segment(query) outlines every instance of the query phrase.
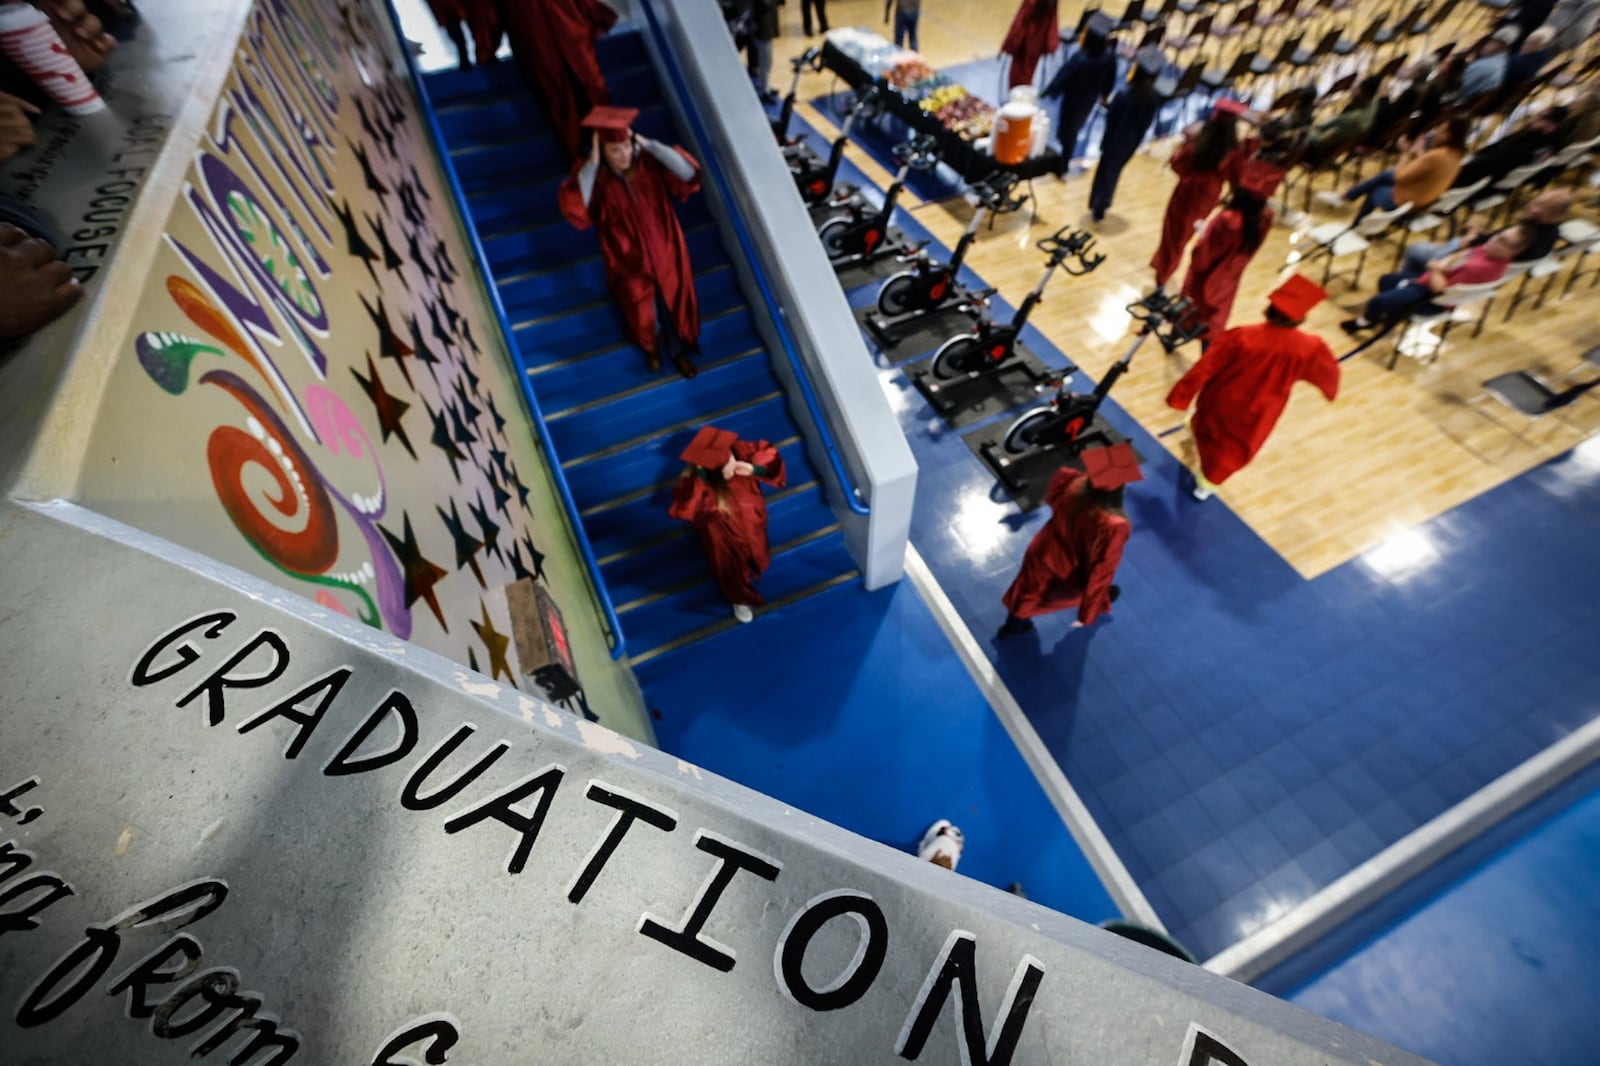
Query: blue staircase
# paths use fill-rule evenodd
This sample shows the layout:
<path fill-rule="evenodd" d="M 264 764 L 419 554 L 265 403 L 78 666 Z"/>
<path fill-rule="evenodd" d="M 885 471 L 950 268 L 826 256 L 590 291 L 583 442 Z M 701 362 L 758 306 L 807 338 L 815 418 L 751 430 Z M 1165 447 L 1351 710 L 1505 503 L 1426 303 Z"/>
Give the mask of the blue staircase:
<path fill-rule="evenodd" d="M 702 322 L 700 375 L 691 382 L 670 371 L 650 373 L 641 351 L 627 340 L 608 295 L 596 235 L 574 229 L 560 216 L 555 198 L 570 165 L 544 114 L 509 62 L 469 70 L 429 74 L 424 80 L 510 325 L 517 366 L 530 380 L 636 664 L 676 651 L 737 624 L 715 587 L 690 527 L 667 516 L 674 481 L 683 467 L 677 456 L 699 425 L 709 423 L 780 446 L 789 485 L 769 495 L 772 566 L 759 586 L 768 603 L 761 614 L 849 581 L 858 574 L 804 447 L 703 193 L 679 208 L 694 265 Z M 600 41 L 599 56 L 616 104 L 643 108 L 635 128 L 666 143 L 681 143 L 639 32 L 622 28 Z"/>

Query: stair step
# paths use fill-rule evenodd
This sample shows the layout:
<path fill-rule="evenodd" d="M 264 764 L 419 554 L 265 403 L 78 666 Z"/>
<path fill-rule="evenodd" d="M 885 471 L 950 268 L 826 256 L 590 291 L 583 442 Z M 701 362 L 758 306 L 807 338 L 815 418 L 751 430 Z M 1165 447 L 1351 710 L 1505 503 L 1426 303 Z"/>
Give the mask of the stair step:
<path fill-rule="evenodd" d="M 586 302 L 607 291 L 605 266 L 597 245 L 591 257 L 575 260 L 559 259 L 545 252 L 504 265 L 493 264 L 503 304 L 507 306 L 526 306 L 569 307 Z M 696 270 L 709 270 L 726 263 L 716 228 L 708 223 L 684 234 L 691 262 Z"/>
<path fill-rule="evenodd" d="M 691 583 L 703 577 L 706 563 L 693 529 L 688 523 L 669 519 L 672 528 L 640 549 L 602 565 L 602 574 L 613 601 L 619 608 L 650 596 Z M 768 500 L 768 539 L 774 545 L 795 543 L 820 531 L 836 526 L 832 513 L 823 505 L 815 484 L 805 490 Z"/>
<path fill-rule="evenodd" d="M 520 308 L 507 304 L 507 312 L 518 348 L 527 367 L 540 366 L 628 344 L 621 316 L 605 289 L 601 288 L 590 303 L 566 309 Z M 696 274 L 696 289 L 702 320 L 746 303 L 730 266 L 725 265 Z"/>
<path fill-rule="evenodd" d="M 620 616 L 634 663 L 645 661 L 690 641 L 697 640 L 736 624 L 706 566 L 702 582 L 681 593 L 637 607 Z M 775 553 L 769 570 L 758 584 L 770 610 L 857 576 L 857 571 L 837 531 L 794 548 Z"/>
<path fill-rule="evenodd" d="M 663 481 L 624 496 L 614 497 L 597 505 L 581 517 L 597 558 L 608 559 L 637 545 L 652 541 L 683 525 L 666 516 L 676 479 L 684 465 L 680 461 Z M 796 435 L 777 443 L 790 486 L 779 493 L 791 493 L 797 486 L 821 484 L 804 453 L 804 443 Z"/>
<path fill-rule="evenodd" d="M 553 202 L 500 216 L 488 224 L 478 217 L 480 237 L 487 257 L 499 276 L 503 266 L 507 273 L 517 273 L 519 261 L 559 263 L 599 255 L 599 244 L 594 229 L 581 230 L 571 225 L 560 213 L 557 205 Z M 695 196 L 677 207 L 680 223 L 686 231 L 714 223 L 706 196 Z"/>
<path fill-rule="evenodd" d="M 485 96 L 502 95 L 527 91 L 514 62 L 500 61 L 478 66 L 467 72 L 452 70 L 431 73 L 424 78 L 431 101 L 436 109 L 454 108 Z M 631 25 L 620 23 L 596 43 L 596 54 L 601 70 L 606 72 L 608 85 L 614 84 L 613 79 L 640 68 L 650 69 L 649 56 L 640 33 Z"/>
<path fill-rule="evenodd" d="M 480 140 L 498 140 L 517 135 L 551 141 L 559 154 L 562 148 L 552 135 L 548 116 L 540 104 L 518 78 L 503 91 L 464 98 L 437 110 L 441 128 L 449 144 L 458 145 Z M 653 70 L 647 66 L 620 72 L 607 78 L 613 99 L 635 106 L 634 101 L 653 102 L 659 95 Z"/>
<path fill-rule="evenodd" d="M 680 473 L 684 465 L 679 457 L 701 422 L 689 418 L 688 423 L 624 451 L 562 462 L 579 512 L 673 479 Z M 747 440 L 785 439 L 798 433 L 788 415 L 784 396 L 768 394 L 741 406 L 738 410 L 719 413 L 713 423 Z"/>
<path fill-rule="evenodd" d="M 669 371 L 663 373 L 660 384 L 646 391 L 586 412 L 582 417 L 549 421 L 548 427 L 558 454 L 575 458 L 625 448 L 686 423 L 695 424 L 763 395 L 781 391 L 764 358 L 751 357 L 708 368 L 691 382 Z"/>
<path fill-rule="evenodd" d="M 651 372 L 646 367 L 642 351 L 633 345 L 624 345 L 589 358 L 559 365 L 533 375 L 533 386 L 547 419 L 564 418 L 575 409 L 660 384 L 664 374 L 675 372 L 669 364 L 660 372 Z M 712 365 L 733 358 L 742 358 L 761 353 L 764 347 L 748 310 L 740 308 L 702 323 L 701 340 L 703 355 L 697 361 L 703 371 Z"/>
<path fill-rule="evenodd" d="M 488 183 L 522 175 L 541 178 L 554 175 L 563 180 L 570 171 L 572 161 L 554 132 L 545 123 L 541 128 L 505 131 L 491 139 L 459 142 L 449 138 L 450 154 L 464 188 L 474 190 L 482 188 Z M 642 110 L 633 127 L 651 139 L 670 142 L 677 137 L 670 113 L 663 103 Z"/>

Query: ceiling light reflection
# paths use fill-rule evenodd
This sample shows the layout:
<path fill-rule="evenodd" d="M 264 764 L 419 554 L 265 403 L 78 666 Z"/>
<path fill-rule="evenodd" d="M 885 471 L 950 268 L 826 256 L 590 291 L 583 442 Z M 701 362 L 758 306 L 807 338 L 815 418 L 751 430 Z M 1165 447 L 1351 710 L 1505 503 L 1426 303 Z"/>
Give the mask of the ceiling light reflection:
<path fill-rule="evenodd" d="M 980 567 L 1004 553 L 1005 545 L 1016 536 L 1003 519 L 1009 507 L 990 499 L 990 486 L 985 484 L 964 489 L 957 498 L 950 519 L 950 529 L 967 551 L 974 568 Z"/>
<path fill-rule="evenodd" d="M 1365 566 L 1379 576 L 1392 582 L 1406 581 L 1441 559 L 1438 546 L 1426 532 L 1416 527 L 1395 532 L 1383 542 L 1360 557 Z"/>

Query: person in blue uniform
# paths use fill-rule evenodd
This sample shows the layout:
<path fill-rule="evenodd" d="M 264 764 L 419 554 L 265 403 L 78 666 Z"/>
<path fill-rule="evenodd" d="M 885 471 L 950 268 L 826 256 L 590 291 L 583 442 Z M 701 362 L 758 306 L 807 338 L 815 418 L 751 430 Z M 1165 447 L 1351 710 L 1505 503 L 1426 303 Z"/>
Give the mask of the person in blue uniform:
<path fill-rule="evenodd" d="M 1115 23 L 1110 17 L 1097 10 L 1086 20 L 1078 45 L 1040 94 L 1046 99 L 1060 99 L 1061 103 L 1056 128 L 1062 159 L 1059 172 L 1064 176 L 1074 155 L 1081 130 L 1093 111 L 1095 104 L 1108 105 L 1116 84 L 1117 58 L 1110 42 Z"/>
<path fill-rule="evenodd" d="M 1094 174 L 1089 203 L 1095 222 L 1102 221 L 1111 206 L 1122 171 L 1144 139 L 1164 100 L 1156 88 L 1156 81 L 1166 67 L 1165 55 L 1157 48 L 1147 47 L 1139 49 L 1127 82 L 1112 99 L 1107 109 L 1100 158 Z"/>

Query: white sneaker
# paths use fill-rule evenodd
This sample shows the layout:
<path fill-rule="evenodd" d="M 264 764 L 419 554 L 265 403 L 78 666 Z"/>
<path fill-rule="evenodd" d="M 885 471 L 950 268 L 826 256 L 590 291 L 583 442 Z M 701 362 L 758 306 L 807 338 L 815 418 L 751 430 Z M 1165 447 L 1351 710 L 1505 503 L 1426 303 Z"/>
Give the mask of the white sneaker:
<path fill-rule="evenodd" d="M 749 605 L 741 604 L 734 604 L 732 607 L 732 613 L 739 623 L 749 623 L 753 621 L 753 613 L 752 609 Z"/>
<path fill-rule="evenodd" d="M 1313 199 L 1324 205 L 1336 208 L 1345 207 L 1349 202 L 1342 193 L 1334 190 L 1324 190 L 1316 193 Z"/>
<path fill-rule="evenodd" d="M 1214 494 L 1214 489 L 1201 486 L 1197 484 L 1192 491 L 1192 495 L 1196 500 L 1203 501 L 1210 499 Z"/>
<path fill-rule="evenodd" d="M 947 819 L 940 819 L 932 824 L 924 834 L 918 848 L 918 858 L 944 867 L 954 871 L 964 849 L 964 834 Z"/>

